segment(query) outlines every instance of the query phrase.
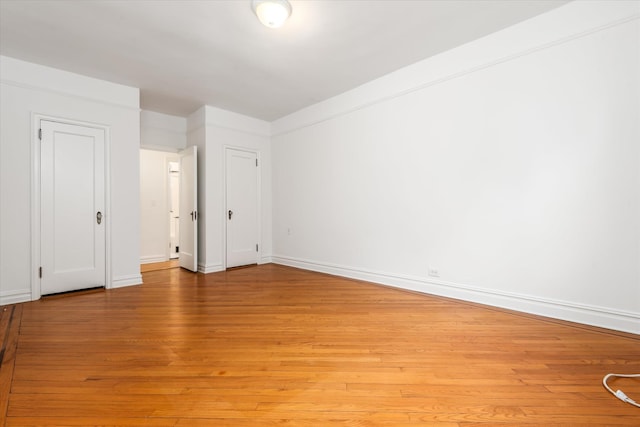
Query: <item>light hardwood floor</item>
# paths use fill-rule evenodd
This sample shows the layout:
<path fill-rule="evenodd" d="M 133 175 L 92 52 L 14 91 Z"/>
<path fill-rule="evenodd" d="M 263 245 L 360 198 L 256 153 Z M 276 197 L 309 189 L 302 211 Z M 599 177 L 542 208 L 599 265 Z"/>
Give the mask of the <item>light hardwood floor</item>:
<path fill-rule="evenodd" d="M 162 262 L 142 264 L 140 267 L 141 273 L 145 273 L 148 272 L 168 269 L 175 268 L 179 267 L 179 259 L 170 259 L 172 260 Z"/>
<path fill-rule="evenodd" d="M 143 286 L 57 297 L 0 309 L 5 352 L 0 372 L 0 418 L 5 426 L 343 426 L 488 426 L 597 426 L 640 425 L 640 410 L 617 400 L 600 385 L 605 373 L 640 373 L 640 336 L 581 326 L 274 265 L 265 265 L 205 275 L 195 274 L 177 268 L 145 272 Z M 612 383 L 640 401 L 640 384 L 634 380 L 622 380 Z"/>

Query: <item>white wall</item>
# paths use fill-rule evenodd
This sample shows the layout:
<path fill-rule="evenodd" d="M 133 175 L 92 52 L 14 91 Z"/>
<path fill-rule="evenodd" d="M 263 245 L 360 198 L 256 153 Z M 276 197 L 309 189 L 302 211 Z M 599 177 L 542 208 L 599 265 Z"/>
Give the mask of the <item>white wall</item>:
<path fill-rule="evenodd" d="M 185 148 L 187 140 L 187 118 L 175 116 L 144 110 L 140 111 L 140 124 L 141 128 L 140 143 L 141 148 L 153 150 L 176 152 Z"/>
<path fill-rule="evenodd" d="M 170 208 L 168 197 L 168 160 L 179 161 L 178 154 L 142 149 L 140 153 L 140 211 L 141 215 L 140 222 L 140 263 L 146 263 L 167 261 L 169 257 L 169 212 Z"/>
<path fill-rule="evenodd" d="M 36 256 L 32 240 L 36 226 L 32 216 L 32 208 L 36 204 L 32 201 L 34 168 L 32 153 L 35 149 L 35 115 L 99 124 L 109 127 L 110 188 L 111 202 L 107 213 L 111 234 L 109 255 L 111 264 L 109 288 L 140 283 L 139 262 L 139 122 L 139 90 L 1 56 L 0 61 L 0 201 L 0 305 L 30 300 L 32 296 L 32 279 L 37 286 L 36 268 L 32 268 L 32 256 Z"/>
<path fill-rule="evenodd" d="M 268 122 L 208 106 L 204 106 L 188 118 L 188 145 L 198 145 L 199 207 L 199 270 L 206 273 L 223 270 L 226 266 L 225 256 L 226 240 L 225 230 L 226 224 L 224 213 L 225 209 L 225 176 L 224 161 L 225 147 L 245 148 L 257 151 L 260 162 L 261 230 L 260 255 L 259 262 L 271 262 L 271 227 L 272 222 L 271 211 L 271 153 L 269 133 L 270 129 Z"/>
<path fill-rule="evenodd" d="M 622 330 L 640 333 L 640 47 L 639 2 L 576 2 L 404 69 L 273 123 L 273 258 L 275 262 Z M 438 278 L 427 274 L 436 269 Z"/>

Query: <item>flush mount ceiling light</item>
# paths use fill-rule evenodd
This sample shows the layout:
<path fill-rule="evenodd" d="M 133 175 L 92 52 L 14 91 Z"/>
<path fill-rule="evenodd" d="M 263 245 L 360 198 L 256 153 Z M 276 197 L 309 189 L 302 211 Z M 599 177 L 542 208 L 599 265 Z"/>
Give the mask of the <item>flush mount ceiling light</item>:
<path fill-rule="evenodd" d="M 286 0 L 252 0 L 252 8 L 260 21 L 264 25 L 271 28 L 276 28 L 281 27 L 291 14 L 292 10 L 290 3 Z"/>

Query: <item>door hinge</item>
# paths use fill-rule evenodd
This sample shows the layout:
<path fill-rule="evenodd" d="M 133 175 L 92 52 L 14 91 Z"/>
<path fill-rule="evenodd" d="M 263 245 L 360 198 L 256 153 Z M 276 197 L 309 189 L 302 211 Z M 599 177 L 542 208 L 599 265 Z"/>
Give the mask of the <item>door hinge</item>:
<path fill-rule="evenodd" d="M 256 252 L 258 252 L 258 244 L 256 244 Z"/>
<path fill-rule="evenodd" d="M 258 159 L 256 159 L 256 168 L 258 165 Z"/>
<path fill-rule="evenodd" d="M 42 140 L 42 129 L 39 129 L 38 134 L 39 141 L 40 140 Z"/>
<path fill-rule="evenodd" d="M 42 278 L 42 271 L 43 271 L 42 267 L 39 267 L 39 278 Z"/>

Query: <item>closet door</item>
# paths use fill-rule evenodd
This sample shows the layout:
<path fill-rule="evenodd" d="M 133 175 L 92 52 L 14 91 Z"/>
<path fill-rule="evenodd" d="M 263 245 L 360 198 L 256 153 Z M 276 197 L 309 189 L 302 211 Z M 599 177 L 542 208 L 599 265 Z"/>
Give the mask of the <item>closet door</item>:
<path fill-rule="evenodd" d="M 105 135 L 103 129 L 41 120 L 41 294 L 45 295 L 81 289 L 105 286 L 106 275 L 105 188 Z"/>
<path fill-rule="evenodd" d="M 226 149 L 226 220 L 227 224 L 226 231 L 226 268 L 254 264 L 258 262 L 259 245 L 258 184 L 258 172 L 257 153 L 253 152 L 233 149 Z"/>

